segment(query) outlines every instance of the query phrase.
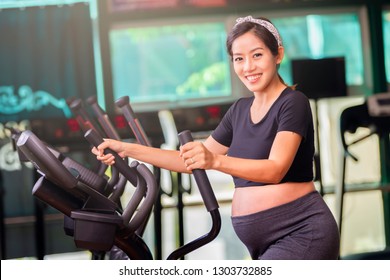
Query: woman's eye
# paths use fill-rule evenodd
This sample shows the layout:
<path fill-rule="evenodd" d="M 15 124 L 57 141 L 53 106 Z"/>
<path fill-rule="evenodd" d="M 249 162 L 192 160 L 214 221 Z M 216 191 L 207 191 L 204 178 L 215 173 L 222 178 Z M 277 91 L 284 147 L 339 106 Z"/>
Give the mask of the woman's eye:
<path fill-rule="evenodd" d="M 255 53 L 254 56 L 256 58 L 260 57 L 263 55 L 260 53 Z"/>
<path fill-rule="evenodd" d="M 233 59 L 235 60 L 233 61 L 237 62 L 242 60 L 242 58 L 241 57 L 237 57 Z"/>

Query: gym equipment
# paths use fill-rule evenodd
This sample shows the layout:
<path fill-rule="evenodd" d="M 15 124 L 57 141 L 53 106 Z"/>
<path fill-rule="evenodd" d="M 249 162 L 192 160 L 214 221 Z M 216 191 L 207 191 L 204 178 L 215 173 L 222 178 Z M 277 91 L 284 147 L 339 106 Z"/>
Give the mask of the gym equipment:
<path fill-rule="evenodd" d="M 117 99 L 115 103 L 121 110 L 126 120 L 138 143 L 142 145 L 148 146 L 152 146 L 142 126 L 132 108 L 130 103 L 130 99 L 128 96 L 124 96 Z M 169 193 L 164 190 L 160 187 L 160 192 L 158 197 L 155 202 L 154 209 L 154 225 L 156 234 L 155 238 L 155 253 L 157 259 L 162 259 L 162 239 L 161 234 L 157 234 L 162 232 L 162 221 L 161 213 L 162 209 L 161 198 L 162 194 L 172 197 L 173 193 L 173 189 Z M 153 167 L 153 171 L 158 185 L 160 186 L 161 178 L 161 172 L 160 168 Z M 147 220 L 146 219 L 144 227 L 139 229 L 138 233 L 142 235 L 145 229 Z M 180 240 L 179 245 L 181 246 L 185 243 Z M 179 220 L 179 229 L 181 229 L 180 224 Z M 177 131 L 175 136 L 177 139 Z"/>
<path fill-rule="evenodd" d="M 89 116 L 85 108 L 81 99 L 72 98 L 68 100 L 68 105 L 76 118 L 84 134 L 87 130 L 91 129 L 97 132 L 104 137 L 119 140 L 121 140 L 119 135 L 114 128 L 110 121 L 108 116 L 98 104 L 95 96 L 92 96 L 87 99 L 87 103 L 91 106 L 98 123 L 100 126 L 100 130 Z M 131 108 L 129 102 L 129 97 L 118 100 L 118 106 L 122 107 L 131 129 L 137 140 L 140 144 L 151 146 L 139 122 Z M 113 189 L 116 191 L 109 197 L 114 199 L 120 205 L 120 198 L 124 191 L 127 180 L 116 171 L 115 166 L 112 169 L 113 174 L 110 182 L 118 183 L 115 187 L 111 187 L 111 191 Z M 110 258 L 117 259 L 123 259 L 127 257 L 114 247 L 110 252 Z M 147 223 L 149 219 L 145 219 L 144 223 L 137 230 L 137 234 L 142 236 L 146 227 Z M 159 182 L 159 169 L 155 168 L 154 172 L 157 182 Z"/>
<path fill-rule="evenodd" d="M 142 176 L 138 173 L 135 181 L 132 181 L 129 171 L 127 163 L 124 159 L 120 158 L 118 154 L 107 148 L 106 152 L 113 154 L 115 158 L 115 162 L 114 166 L 131 182 L 136 182 L 136 191 L 125 209 L 123 210 L 122 217 L 125 223 L 129 229 L 135 232 L 142 224 L 144 220 L 148 218 L 152 209 L 154 202 L 157 198 L 158 190 L 154 176 L 144 164 L 140 164 L 136 161 L 133 161 L 130 166 L 140 166 L 140 172 Z M 89 130 L 85 135 L 85 137 L 92 145 L 96 147 L 104 141 L 94 130 Z M 145 198 L 141 206 L 135 215 L 134 214 L 143 197 Z M 146 184 L 143 181 L 145 178 Z"/>
<path fill-rule="evenodd" d="M 133 196 L 121 214 L 117 204 L 101 193 L 101 188 L 97 189 L 87 183 L 100 176 L 92 172 L 86 172 L 81 164 L 69 169 L 62 163 L 63 156 L 50 148 L 31 132 L 27 130 L 14 137 L 21 160 L 32 162 L 41 175 L 33 189 L 33 195 L 63 213 L 74 221 L 74 225 L 64 229 L 65 233 L 74 237 L 76 246 L 93 251 L 108 251 L 114 245 L 121 249 L 131 259 L 152 259 L 152 255 L 149 249 L 140 236 L 135 233 L 137 229 L 149 215 L 158 192 L 158 188 L 154 176 L 145 165 L 133 161 L 130 166 L 113 151 L 107 151 L 116 157 L 115 167 L 132 183 L 136 182 L 136 186 L 138 194 Z M 204 170 L 193 172 L 198 184 L 207 209 L 212 214 L 213 224 L 212 230 L 207 234 L 175 250 L 168 259 L 178 258 L 210 242 L 218 235 L 221 223 L 217 202 Z M 103 140 L 94 129 L 89 129 L 85 135 L 86 139 L 95 146 L 100 144 Z M 189 130 L 181 136 L 185 141 L 191 138 Z M 140 197 L 145 197 L 144 201 L 139 207 Z M 85 174 L 91 177 L 86 180 Z M 138 213 L 134 213 L 138 207 Z"/>
<path fill-rule="evenodd" d="M 376 94 L 371 96 L 362 104 L 346 108 L 341 112 L 339 126 L 341 138 L 341 142 L 343 149 L 340 160 L 341 164 L 341 176 L 340 176 L 335 190 L 336 200 L 336 217 L 339 227 L 340 234 L 342 231 L 342 223 L 343 209 L 344 195 L 346 192 L 345 176 L 346 170 L 346 161 L 347 157 L 351 157 L 354 161 L 358 161 L 357 157 L 349 151 L 349 147 L 375 134 L 380 138 L 388 137 L 390 132 L 390 93 L 384 93 L 382 94 Z M 347 132 L 350 133 L 355 133 L 359 127 L 369 128 L 369 133 L 348 144 L 345 137 Z M 373 254 L 361 254 L 361 258 L 374 258 L 380 255 L 390 258 L 390 252 L 378 252 L 378 254 L 373 256 Z M 390 191 L 390 184 L 373 187 L 368 187 L 367 190 L 373 190 Z"/>
<path fill-rule="evenodd" d="M 135 114 L 130 105 L 128 95 L 120 98 L 116 101 L 116 105 L 121 108 L 126 120 L 127 120 L 128 124 L 132 131 L 138 143 L 145 146 L 151 146 L 147 136 Z M 160 169 L 154 167 L 153 171 L 156 179 L 157 184 L 160 186 Z M 144 225 L 138 229 L 138 234 L 142 236 L 146 227 L 146 222 L 147 224 L 148 219 L 146 219 Z M 94 104 L 96 108 L 98 105 L 95 99 Z"/>
<path fill-rule="evenodd" d="M 120 140 L 120 138 L 110 121 L 108 117 L 105 113 L 99 106 L 96 101 L 96 97 L 90 97 L 87 101 L 91 106 L 95 114 L 102 129 L 99 129 L 96 124 L 89 116 L 85 108 L 81 99 L 75 99 L 75 98 L 68 100 L 68 105 L 80 126 L 81 130 L 85 133 L 90 129 L 96 132 L 102 137 L 110 138 Z M 115 166 L 111 168 L 111 176 L 105 195 L 108 195 L 114 201 L 120 205 L 121 203 L 120 198 L 124 191 L 126 186 L 127 180 L 124 176 L 120 174 Z M 106 171 L 108 166 L 98 161 L 98 169 L 97 174 L 103 176 Z M 133 186 L 136 182 L 132 182 Z"/>
<path fill-rule="evenodd" d="M 181 249 L 170 254 L 167 259 L 177 259 L 186 254 L 213 240 L 219 233 L 221 226 L 221 220 L 218 208 L 218 204 L 206 174 L 204 170 L 194 170 L 193 173 L 195 180 L 199 188 L 203 201 L 205 202 L 206 208 L 210 214 L 212 219 L 212 228 L 209 233 L 202 237 L 187 244 L 184 244 L 184 239 L 182 233 L 183 230 L 180 231 L 181 235 L 180 242 Z M 138 142 L 143 145 L 150 146 L 150 144 L 141 125 L 136 117 L 134 112 L 131 107 L 129 97 L 127 96 L 123 96 L 116 101 L 116 105 L 121 109 Z M 178 134 L 179 140 L 182 145 L 190 141 L 193 141 L 190 130 L 186 130 Z M 179 197 L 179 203 L 182 203 L 182 199 Z M 183 225 L 182 223 L 178 225 L 183 229 Z M 179 224 L 183 217 L 179 217 Z M 181 194 L 180 190 L 178 194 Z"/>
<path fill-rule="evenodd" d="M 176 207 L 177 211 L 178 226 L 178 245 L 183 246 L 185 242 L 184 231 L 184 208 L 183 195 L 186 193 L 190 194 L 192 190 L 191 181 L 188 177 L 184 178 L 187 174 L 174 173 L 170 172 L 170 179 L 172 188 L 171 191 L 172 193 L 174 189 L 177 190 L 177 203 Z M 161 148 L 175 150 L 179 147 L 178 133 L 175 121 L 171 110 L 162 110 L 158 112 L 158 115 L 165 141 Z M 188 179 L 188 186 L 186 189 L 183 185 L 183 179 Z"/>
<path fill-rule="evenodd" d="M 98 130 L 96 123 L 91 119 L 86 111 L 83 103 L 81 99 L 77 99 L 73 97 L 68 99 L 67 98 L 67 103 L 74 116 L 80 127 L 81 131 L 85 134 L 89 129 Z M 98 174 L 102 175 L 106 172 L 107 168 L 107 166 L 100 162 L 98 162 L 98 166 L 97 171 Z M 115 170 L 112 175 L 114 177 L 113 181 L 116 183 L 118 179 L 116 176 L 118 176 L 118 174 Z M 98 131 L 100 135 L 103 135 L 101 131 Z"/>
<path fill-rule="evenodd" d="M 124 96 L 120 98 L 115 102 L 118 107 L 121 108 L 124 115 L 126 119 L 138 142 L 139 143 L 146 146 L 151 146 L 151 145 L 140 123 L 130 105 L 129 101 L 130 101 L 128 96 Z"/>
<path fill-rule="evenodd" d="M 178 259 L 182 255 L 186 254 L 212 241 L 219 233 L 221 226 L 221 220 L 218 203 L 215 196 L 213 192 L 205 170 L 198 169 L 194 169 L 192 172 L 199 189 L 202 198 L 205 204 L 207 210 L 210 214 L 212 218 L 212 227 L 210 232 L 199 238 L 191 242 L 184 245 L 179 249 L 173 252 L 169 255 L 168 259 Z M 193 141 L 190 130 L 186 130 L 178 134 L 179 136 L 180 144 L 183 145 L 188 142 Z"/>
<path fill-rule="evenodd" d="M 136 193 L 121 214 L 117 204 L 92 187 L 81 180 L 84 176 L 85 167 L 79 165 L 77 169 L 67 169 L 59 159 L 49 149 L 43 142 L 30 131 L 24 131 L 19 136 L 16 144 L 22 160 L 29 160 L 42 175 L 33 187 L 33 195 L 71 218 L 67 221 L 74 221 L 74 225 L 65 228 L 65 233 L 74 237 L 76 246 L 93 251 L 108 251 L 114 243 L 132 259 L 152 259 L 151 254 L 143 240 L 134 233 L 137 228 L 151 209 L 152 202 L 157 189 L 153 176 L 145 165 L 134 162 L 129 166 L 125 161 L 120 160 L 115 164 L 119 171 L 131 182 L 136 182 Z M 102 139 L 91 129 L 86 135 L 89 140 L 96 142 Z M 139 206 L 139 211 L 134 215 L 135 210 L 139 204 L 139 199 L 145 196 L 149 198 Z M 92 177 L 100 177 L 93 173 L 88 173 Z"/>
<path fill-rule="evenodd" d="M 117 140 L 121 140 L 119 135 L 114 128 L 110 121 L 108 115 L 104 111 L 98 104 L 95 96 L 92 96 L 87 99 L 87 103 L 91 106 L 99 124 L 103 132 L 99 132 L 106 137 Z M 99 130 L 93 125 L 93 121 L 89 118 L 88 114 L 85 109 L 81 100 L 79 99 L 71 99 L 68 104 L 85 134 L 89 128 L 90 129 L 97 133 Z M 127 181 L 125 177 L 120 174 L 114 165 L 111 169 L 112 173 L 111 182 L 116 185 L 112 186 L 107 194 L 108 196 L 111 190 L 113 192 L 109 198 L 115 201 L 120 205 L 121 201 L 120 199 L 125 189 Z M 115 246 L 110 250 L 109 257 L 111 259 L 125 259 L 128 257 L 120 250 Z M 144 223 L 137 229 L 137 234 L 142 236 L 147 223 L 148 219 L 145 219 Z M 133 203 L 134 206 L 138 204 Z M 142 200 L 142 197 L 138 198 Z"/>
<path fill-rule="evenodd" d="M 120 137 L 118 133 L 117 133 L 108 116 L 99 105 L 98 105 L 96 96 L 92 96 L 87 99 L 87 103 L 92 107 L 94 113 L 97 118 L 98 122 L 102 128 L 106 135 L 108 137 L 112 139 L 120 140 Z"/>

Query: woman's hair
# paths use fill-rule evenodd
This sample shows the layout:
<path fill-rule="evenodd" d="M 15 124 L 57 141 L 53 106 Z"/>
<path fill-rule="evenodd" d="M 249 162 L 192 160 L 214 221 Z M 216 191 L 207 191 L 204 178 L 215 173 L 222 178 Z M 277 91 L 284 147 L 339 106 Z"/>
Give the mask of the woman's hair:
<path fill-rule="evenodd" d="M 234 26 L 232 30 L 228 35 L 226 43 L 227 50 L 230 56 L 233 57 L 232 50 L 232 45 L 235 40 L 239 37 L 246 33 L 251 31 L 255 35 L 270 49 L 271 52 L 275 57 L 278 53 L 278 46 L 279 48 L 278 42 L 275 36 L 264 26 L 255 22 L 254 18 L 252 22 L 251 20 L 239 22 Z M 259 19 L 268 22 L 272 24 L 268 19 L 264 18 L 257 18 Z"/>
<path fill-rule="evenodd" d="M 250 16 L 248 21 L 245 17 L 240 23 L 238 19 L 236 24 L 228 35 L 226 42 L 226 47 L 229 54 L 232 59 L 233 55 L 232 50 L 232 45 L 235 40 L 239 37 L 243 35 L 248 32 L 252 32 L 256 36 L 262 41 L 274 56 L 277 56 L 280 43 L 273 33 L 266 27 L 262 24 L 255 22 L 258 20 L 264 21 L 272 24 L 270 20 L 262 17 L 256 19 L 252 19 Z M 280 81 L 287 86 L 288 86 L 284 81 L 280 75 L 278 74 Z M 295 88 L 294 85 L 290 87 Z M 279 36 L 279 34 L 276 35 Z"/>

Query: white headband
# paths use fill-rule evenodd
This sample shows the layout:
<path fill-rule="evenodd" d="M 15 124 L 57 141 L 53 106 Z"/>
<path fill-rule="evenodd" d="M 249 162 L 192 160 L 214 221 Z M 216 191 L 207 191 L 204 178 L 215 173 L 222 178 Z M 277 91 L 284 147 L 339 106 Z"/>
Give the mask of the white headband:
<path fill-rule="evenodd" d="M 235 27 L 240 24 L 246 22 L 250 22 L 258 24 L 262 26 L 268 30 L 274 36 L 278 43 L 278 46 L 282 46 L 282 41 L 279 34 L 277 30 L 273 24 L 265 20 L 259 19 L 255 19 L 251 16 L 249 16 L 242 18 L 242 17 L 237 19 L 234 27 Z"/>

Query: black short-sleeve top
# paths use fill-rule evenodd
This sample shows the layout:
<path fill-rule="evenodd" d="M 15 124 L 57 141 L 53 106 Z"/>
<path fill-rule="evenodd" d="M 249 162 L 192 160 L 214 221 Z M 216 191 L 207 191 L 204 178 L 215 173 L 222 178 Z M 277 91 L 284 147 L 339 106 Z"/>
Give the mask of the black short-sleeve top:
<path fill-rule="evenodd" d="M 314 133 L 312 113 L 309 100 L 304 94 L 300 92 L 287 87 L 276 100 L 261 121 L 257 123 L 253 123 L 250 116 L 250 108 L 255 97 L 240 98 L 231 106 L 224 116 L 221 122 L 213 132 L 212 136 L 216 141 L 225 146 L 229 147 L 228 156 L 240 158 L 255 159 L 267 159 L 269 155 L 276 134 L 280 131 L 289 131 L 294 132 L 302 136 L 302 140 L 292 164 L 290 168 L 284 177 L 281 182 L 308 182 L 313 180 Z M 250 181 L 232 176 L 236 187 L 255 186 L 267 185 L 269 183 Z"/>

